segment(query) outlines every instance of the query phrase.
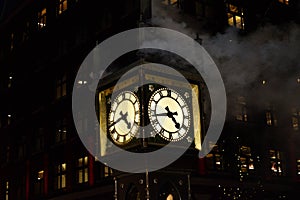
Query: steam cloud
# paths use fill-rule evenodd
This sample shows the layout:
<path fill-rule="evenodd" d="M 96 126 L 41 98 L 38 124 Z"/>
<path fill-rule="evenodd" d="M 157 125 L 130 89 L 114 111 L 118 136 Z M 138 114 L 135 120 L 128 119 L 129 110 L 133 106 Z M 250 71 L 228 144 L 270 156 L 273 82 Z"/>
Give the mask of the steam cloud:
<path fill-rule="evenodd" d="M 203 46 L 211 56 L 219 68 L 224 80 L 227 93 L 234 95 L 246 91 L 251 91 L 251 87 L 257 89 L 264 79 L 266 84 L 273 84 L 272 89 L 268 91 L 264 90 L 260 95 L 269 96 L 275 101 L 279 102 L 284 99 L 289 99 L 289 104 L 291 104 L 292 99 L 296 102 L 295 90 L 300 86 L 297 80 L 300 76 L 300 64 L 299 60 L 300 52 L 300 25 L 292 22 L 279 25 L 266 25 L 260 28 L 256 31 L 245 36 L 241 36 L 235 28 L 229 27 L 224 34 L 210 35 L 202 30 L 203 22 L 180 12 L 176 7 L 163 5 L 160 0 L 155 0 L 153 3 L 153 14 L 152 23 L 159 26 L 176 30 L 195 38 L 197 32 L 203 40 Z M 258 96 L 260 91 L 256 91 Z M 255 100 L 259 101 L 259 97 Z"/>

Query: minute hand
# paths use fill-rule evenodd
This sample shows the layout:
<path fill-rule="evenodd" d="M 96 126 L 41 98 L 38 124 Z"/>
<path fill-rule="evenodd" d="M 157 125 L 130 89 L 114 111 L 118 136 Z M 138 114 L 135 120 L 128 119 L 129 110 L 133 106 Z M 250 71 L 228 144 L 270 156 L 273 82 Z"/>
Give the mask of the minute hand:
<path fill-rule="evenodd" d="M 167 112 L 167 116 L 172 119 L 172 120 L 175 124 L 175 126 L 178 130 L 180 128 L 180 124 L 177 122 L 173 115 L 178 115 L 178 113 L 176 112 L 171 112 L 168 107 L 169 106 L 165 107 L 165 109 Z"/>

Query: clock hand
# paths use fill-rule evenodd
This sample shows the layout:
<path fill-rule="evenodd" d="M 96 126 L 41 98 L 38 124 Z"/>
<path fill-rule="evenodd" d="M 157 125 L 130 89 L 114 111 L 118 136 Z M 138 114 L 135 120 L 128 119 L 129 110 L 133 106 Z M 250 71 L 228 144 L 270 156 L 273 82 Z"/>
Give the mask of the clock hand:
<path fill-rule="evenodd" d="M 156 116 L 168 116 L 168 113 L 158 113 L 160 114 L 156 114 Z"/>
<path fill-rule="evenodd" d="M 122 120 L 122 117 L 120 117 L 120 118 L 116 120 L 116 121 L 109 125 L 109 128 L 113 126 Z"/>
<path fill-rule="evenodd" d="M 180 127 L 180 125 L 176 120 L 173 115 L 178 115 L 178 113 L 176 112 L 172 112 L 170 111 L 168 106 L 164 108 L 167 110 L 167 116 L 172 119 L 172 120 L 175 124 L 175 126 L 178 130 Z"/>
<path fill-rule="evenodd" d="M 124 115 L 122 112 L 123 111 L 120 111 L 121 119 L 125 121 L 124 122 L 127 124 L 127 128 L 130 129 L 131 125 L 130 121 L 129 123 L 127 119 L 128 113 L 127 111 Z"/>

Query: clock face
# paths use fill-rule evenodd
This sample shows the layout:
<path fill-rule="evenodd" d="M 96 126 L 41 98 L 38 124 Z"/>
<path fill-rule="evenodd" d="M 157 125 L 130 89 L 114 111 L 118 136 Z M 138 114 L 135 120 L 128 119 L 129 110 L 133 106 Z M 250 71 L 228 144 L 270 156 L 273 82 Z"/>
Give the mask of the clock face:
<path fill-rule="evenodd" d="M 112 140 L 116 143 L 120 145 L 128 143 L 133 137 L 137 134 L 140 123 L 140 104 L 137 96 L 133 92 L 129 91 L 124 91 L 117 96 L 112 102 L 111 107 L 108 118 L 108 127 Z"/>
<path fill-rule="evenodd" d="M 156 132 L 164 139 L 170 141 L 178 141 L 184 138 L 184 136 L 188 133 L 190 126 L 190 114 L 188 106 L 185 101 L 183 97 L 177 92 L 171 89 L 167 88 L 162 88 L 153 93 L 150 99 L 148 107 L 148 113 L 150 120 L 151 124 Z"/>

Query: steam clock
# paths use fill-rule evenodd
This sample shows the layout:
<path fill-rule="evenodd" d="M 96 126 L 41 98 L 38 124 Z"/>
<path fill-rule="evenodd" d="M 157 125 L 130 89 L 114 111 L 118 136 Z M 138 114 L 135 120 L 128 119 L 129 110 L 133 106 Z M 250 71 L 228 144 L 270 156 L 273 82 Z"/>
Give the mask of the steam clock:
<path fill-rule="evenodd" d="M 115 199 L 121 200 L 142 199 L 152 199 L 156 200 L 165 199 L 191 199 L 190 194 L 190 174 L 194 172 L 196 168 L 197 158 L 197 152 L 201 147 L 202 129 L 200 101 L 200 88 L 201 82 L 198 76 L 191 74 L 163 65 L 159 65 L 143 61 L 131 65 L 118 71 L 118 74 L 114 73 L 106 75 L 100 82 L 98 86 L 97 101 L 99 106 L 98 113 L 100 125 L 99 144 L 99 155 L 104 156 L 109 156 L 119 153 L 111 146 L 114 146 L 125 151 L 136 153 L 148 153 L 163 149 L 168 145 L 171 156 L 173 150 L 180 149 L 184 149 L 182 156 L 161 169 L 157 170 L 152 170 L 144 169 L 145 173 L 128 173 L 120 172 L 115 170 L 114 174 L 115 180 Z M 163 157 L 157 157 L 157 162 L 165 158 Z"/>

